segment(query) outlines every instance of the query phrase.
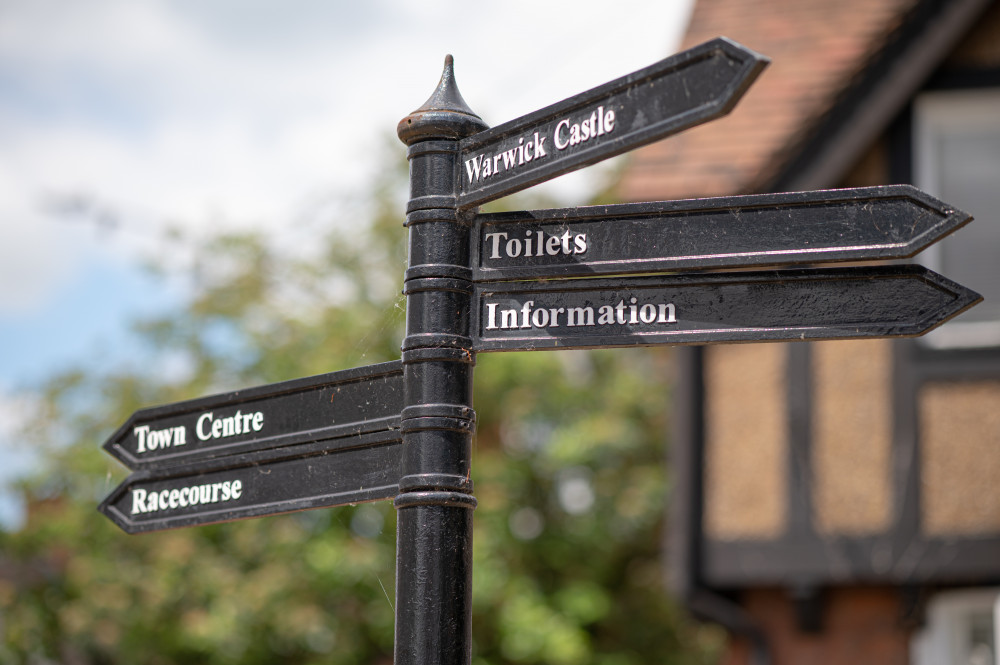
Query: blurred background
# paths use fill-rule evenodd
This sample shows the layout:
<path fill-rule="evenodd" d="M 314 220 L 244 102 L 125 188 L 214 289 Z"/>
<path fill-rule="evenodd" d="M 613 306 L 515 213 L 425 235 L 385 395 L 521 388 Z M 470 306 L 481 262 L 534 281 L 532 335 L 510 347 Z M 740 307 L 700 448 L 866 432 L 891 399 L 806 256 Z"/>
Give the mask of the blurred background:
<path fill-rule="evenodd" d="M 910 182 L 977 217 L 918 261 L 986 295 L 986 302 L 922 340 L 482 355 L 476 369 L 474 663 L 994 663 L 1000 580 L 1000 308 L 1000 138 L 1000 6 L 987 0 L 691 0 L 657 3 L 432 3 L 97 2 L 84 5 L 44 0 L 0 3 L 0 475 L 0 663 L 391 663 L 396 515 L 387 502 L 139 536 L 125 536 L 94 508 L 127 474 L 99 446 L 136 408 L 398 358 L 404 306 L 406 163 L 394 126 L 433 92 L 446 53 L 454 53 L 458 86 L 469 106 L 494 126 L 723 34 L 770 57 L 773 62 L 730 116 L 490 206 L 516 209 Z"/>

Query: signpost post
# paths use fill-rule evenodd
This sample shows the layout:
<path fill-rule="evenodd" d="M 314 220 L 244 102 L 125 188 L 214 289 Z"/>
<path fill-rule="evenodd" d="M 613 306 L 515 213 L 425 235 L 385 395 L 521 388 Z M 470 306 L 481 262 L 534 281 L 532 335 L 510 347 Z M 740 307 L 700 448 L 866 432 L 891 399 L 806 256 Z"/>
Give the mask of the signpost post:
<path fill-rule="evenodd" d="M 406 325 L 402 360 L 137 411 L 104 446 L 134 472 L 99 508 L 130 534 L 393 497 L 397 512 L 395 665 L 464 665 L 471 660 L 472 487 L 470 461 L 476 418 L 472 403 L 472 376 L 477 352 L 543 349 L 911 336 L 922 334 L 980 301 L 979 295 L 920 266 L 904 265 L 747 271 L 731 269 L 908 258 L 972 218 L 908 185 L 479 215 L 475 206 L 727 114 L 767 64 L 767 59 L 729 40 L 720 38 L 491 130 L 465 103 L 455 84 L 450 55 L 437 88 L 425 104 L 400 122 L 396 132 L 409 149 L 410 193 L 405 224 L 409 231 L 409 266 L 405 273 Z"/>

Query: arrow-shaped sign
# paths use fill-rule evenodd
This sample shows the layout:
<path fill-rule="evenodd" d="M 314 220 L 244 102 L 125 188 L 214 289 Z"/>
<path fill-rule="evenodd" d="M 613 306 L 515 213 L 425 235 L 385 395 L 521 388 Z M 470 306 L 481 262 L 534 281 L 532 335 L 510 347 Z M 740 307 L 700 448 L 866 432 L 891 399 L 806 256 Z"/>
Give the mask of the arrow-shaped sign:
<path fill-rule="evenodd" d="M 899 266 L 698 274 L 610 279 L 579 279 L 526 282 L 481 283 L 476 286 L 473 327 L 475 352 L 623 346 L 914 336 L 922 334 L 982 300 L 978 294 L 920 266 Z"/>
<path fill-rule="evenodd" d="M 717 38 L 640 70 L 520 118 L 478 133 L 459 142 L 459 207 L 474 206 L 639 147 L 728 113 L 768 63 L 768 59 L 728 39 Z"/>
<path fill-rule="evenodd" d="M 398 493 L 402 437 L 397 429 L 371 433 L 274 449 L 262 450 L 133 473 L 101 503 L 98 509 L 128 533 L 135 533 L 215 523 L 316 508 L 392 498 Z"/>
<path fill-rule="evenodd" d="M 473 268 L 475 281 L 490 281 L 704 269 L 909 258 L 973 218 L 910 185 L 861 188 L 515 212 L 478 215 L 473 228 Z"/>
<path fill-rule="evenodd" d="M 398 428 L 403 402 L 403 374 L 401 361 L 369 366 L 231 392 L 137 411 L 104 444 L 105 449 L 131 469 L 158 467 L 264 449 L 268 449 Z"/>

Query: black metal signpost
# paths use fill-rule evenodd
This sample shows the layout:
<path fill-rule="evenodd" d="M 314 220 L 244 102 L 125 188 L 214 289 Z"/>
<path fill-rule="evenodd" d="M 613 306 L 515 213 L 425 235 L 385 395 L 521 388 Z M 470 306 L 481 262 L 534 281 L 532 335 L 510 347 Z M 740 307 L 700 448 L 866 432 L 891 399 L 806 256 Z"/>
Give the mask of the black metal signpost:
<path fill-rule="evenodd" d="M 130 534 L 393 497 L 397 512 L 396 665 L 459 665 L 471 662 L 472 512 L 476 505 L 470 475 L 470 450 L 476 422 L 471 398 L 473 367 L 477 352 L 570 348 L 913 336 L 927 331 L 979 302 L 979 295 L 923 267 L 908 265 L 686 273 L 677 272 L 908 258 L 972 218 L 912 187 L 899 186 L 478 215 L 480 204 L 727 114 L 767 64 L 766 58 L 722 37 L 492 130 L 468 108 L 455 85 L 450 55 L 435 94 L 397 126 L 410 161 L 409 261 L 405 275 L 406 325 L 402 360 L 137 411 L 104 446 L 134 472 L 99 508 Z"/>

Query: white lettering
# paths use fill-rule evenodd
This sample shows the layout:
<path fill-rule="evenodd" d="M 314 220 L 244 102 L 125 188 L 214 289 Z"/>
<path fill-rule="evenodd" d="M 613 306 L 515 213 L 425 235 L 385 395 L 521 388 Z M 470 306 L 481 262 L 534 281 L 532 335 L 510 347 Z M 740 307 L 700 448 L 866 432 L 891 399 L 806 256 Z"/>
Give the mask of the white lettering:
<path fill-rule="evenodd" d="M 212 421 L 213 414 L 210 412 L 203 414 L 198 418 L 196 426 L 196 433 L 199 439 L 203 441 L 207 440 L 212 437 L 210 433 L 203 433 L 202 428 L 204 421 Z"/>
<path fill-rule="evenodd" d="M 134 514 L 147 511 L 145 503 L 147 494 L 146 490 L 139 488 L 133 488 L 132 493 L 132 507 L 131 514 Z"/>
<path fill-rule="evenodd" d="M 624 313 L 625 307 L 624 300 L 622 300 L 615 306 L 616 316 L 616 322 L 620 325 L 625 325 L 625 317 Z"/>
<path fill-rule="evenodd" d="M 576 122 L 569 118 L 565 118 L 559 121 L 554 129 L 553 140 L 554 144 L 559 151 L 564 150 L 570 146 L 575 146 L 605 135 L 613 131 L 615 122 L 615 115 L 613 110 L 605 111 L 603 106 L 599 106 L 596 111 L 592 111 L 590 115 Z"/>
<path fill-rule="evenodd" d="M 133 433 L 137 438 L 137 453 L 143 453 L 146 451 L 145 446 L 145 440 L 146 434 L 149 430 L 149 426 L 140 426 L 134 428 Z"/>
<path fill-rule="evenodd" d="M 534 135 L 534 158 L 537 158 L 547 156 L 543 146 L 545 137 L 539 137 L 537 131 Z"/>
<path fill-rule="evenodd" d="M 559 236 L 549 236 L 546 241 L 545 246 L 546 253 L 551 256 L 557 255 L 559 253 L 561 244 Z"/>
<path fill-rule="evenodd" d="M 569 307 L 567 310 L 567 326 L 576 326 L 580 325 L 587 326 L 591 326 L 595 325 L 594 320 L 594 312 L 592 307 Z"/>
<path fill-rule="evenodd" d="M 233 415 L 216 419 L 213 412 L 207 412 L 200 415 L 196 423 L 196 434 L 200 440 L 205 441 L 212 439 L 228 438 L 241 434 L 249 434 L 253 431 L 258 433 L 263 428 L 264 416 L 263 412 L 243 413 L 239 410 Z M 185 441 L 185 435 L 183 431 L 173 431 L 174 445 L 182 445 Z M 181 430 L 184 428 L 174 428 L 174 430 Z"/>
<path fill-rule="evenodd" d="M 134 427 L 133 433 L 137 440 L 137 453 L 143 453 L 172 446 L 179 446 L 186 444 L 186 428 L 182 426 L 177 426 L 160 430 L 150 430 L 148 425 Z"/>
<path fill-rule="evenodd" d="M 501 258 L 499 251 L 500 245 L 500 239 L 507 239 L 507 234 L 502 232 L 496 232 L 492 233 L 486 234 L 485 238 L 488 243 L 492 242 L 492 248 L 489 254 L 490 258 L 495 259 Z"/>
<path fill-rule="evenodd" d="M 479 182 L 506 171 L 511 171 L 532 161 L 548 156 L 544 144 L 548 137 L 540 136 L 538 132 L 533 132 L 531 136 L 518 137 L 516 145 L 508 145 L 494 154 L 477 154 L 463 161 L 469 185 Z M 602 105 L 587 116 L 577 121 L 570 118 L 561 119 L 557 124 L 552 135 L 554 146 L 561 151 L 572 145 L 577 145 L 605 135 L 614 129 L 615 115 L 613 110 L 605 110 Z"/>
<path fill-rule="evenodd" d="M 666 324 L 677 323 L 675 304 L 671 303 L 640 303 L 638 297 L 629 297 L 627 301 L 623 298 L 615 305 L 601 305 L 597 310 L 597 319 L 595 323 L 595 307 L 589 305 L 562 307 L 536 307 L 536 301 L 530 300 L 522 303 L 519 308 L 500 309 L 500 303 L 485 303 L 485 330 L 515 330 L 531 328 L 540 329 L 561 327 L 560 317 L 565 314 L 565 326 L 570 327 L 612 326 Z"/>
<path fill-rule="evenodd" d="M 471 159 L 465 161 L 465 165 L 470 183 L 471 183 L 480 178 L 480 172 L 483 155 L 479 155 Z"/>
<path fill-rule="evenodd" d="M 516 257 L 520 256 L 521 252 L 522 245 L 521 240 L 516 238 L 508 241 L 505 247 L 507 256 L 512 257 Z"/>
<path fill-rule="evenodd" d="M 159 491 L 148 491 L 142 488 L 135 488 L 131 489 L 132 503 L 131 514 L 150 513 L 172 509 L 191 507 L 199 505 L 239 500 L 242 495 L 242 480 L 238 479 L 211 484 L 193 485 Z"/>
<path fill-rule="evenodd" d="M 541 308 L 533 311 L 531 318 L 532 326 L 536 328 L 546 328 L 549 324 L 549 310 Z"/>
<path fill-rule="evenodd" d="M 569 140 L 561 141 L 560 132 L 561 128 L 565 127 L 568 129 L 570 123 L 568 119 L 563 119 L 557 124 L 553 138 L 554 144 L 558 150 L 563 150 L 569 146 Z"/>
<path fill-rule="evenodd" d="M 496 321 L 496 309 L 498 305 L 495 303 L 486 303 L 487 313 L 487 321 L 486 330 L 492 330 L 497 328 Z"/>
<path fill-rule="evenodd" d="M 512 169 L 515 165 L 517 161 L 516 158 L 517 148 L 512 148 L 502 153 L 503 161 L 505 169 L 508 170 Z"/>
<path fill-rule="evenodd" d="M 490 232 L 483 235 L 482 260 L 499 260 L 522 257 L 534 257 L 581 254 L 585 254 L 589 250 L 587 235 L 583 233 L 574 234 L 568 230 L 559 235 L 546 235 L 542 230 L 530 231 L 524 233 L 525 237 L 523 241 L 517 238 L 509 238 L 507 232 Z"/>
<path fill-rule="evenodd" d="M 530 328 L 529 319 L 529 314 L 531 309 L 534 304 L 534 301 L 528 301 L 524 303 L 521 311 L 522 315 L 522 321 L 521 328 Z"/>
<path fill-rule="evenodd" d="M 514 309 L 501 310 L 501 328 L 504 329 L 517 328 L 517 317 L 518 311 Z"/>

